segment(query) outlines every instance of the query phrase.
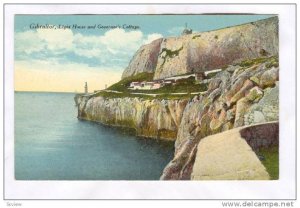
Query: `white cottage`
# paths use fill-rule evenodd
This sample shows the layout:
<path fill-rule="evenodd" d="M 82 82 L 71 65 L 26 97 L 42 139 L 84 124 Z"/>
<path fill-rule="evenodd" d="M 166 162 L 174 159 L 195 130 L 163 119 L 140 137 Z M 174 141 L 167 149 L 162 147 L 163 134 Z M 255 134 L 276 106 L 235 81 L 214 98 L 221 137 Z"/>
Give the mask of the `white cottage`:
<path fill-rule="evenodd" d="M 134 89 L 147 90 L 157 89 L 163 86 L 162 85 L 160 82 L 150 81 L 148 82 L 145 81 L 141 82 L 134 82 L 130 83 L 130 85 L 129 89 L 133 89 L 136 90 Z"/>

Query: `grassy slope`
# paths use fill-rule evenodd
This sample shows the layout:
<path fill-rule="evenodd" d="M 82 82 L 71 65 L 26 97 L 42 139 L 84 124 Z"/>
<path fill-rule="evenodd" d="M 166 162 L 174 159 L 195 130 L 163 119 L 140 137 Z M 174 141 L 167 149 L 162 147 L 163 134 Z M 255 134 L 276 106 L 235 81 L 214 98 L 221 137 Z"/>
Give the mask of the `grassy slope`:
<path fill-rule="evenodd" d="M 263 158 L 261 161 L 262 163 L 266 168 L 270 176 L 271 180 L 277 180 L 279 177 L 279 150 L 278 146 L 275 146 L 268 149 L 267 148 L 263 148 L 258 151 L 257 155 L 262 156 Z"/>
<path fill-rule="evenodd" d="M 152 81 L 153 79 L 154 73 L 144 73 L 146 72 L 138 74 L 137 75 L 125 78 L 114 84 L 109 87 L 108 90 L 113 90 L 122 92 L 129 91 L 127 88 L 129 87 L 131 82 L 144 81 Z"/>
<path fill-rule="evenodd" d="M 153 79 L 153 74 L 147 73 L 142 73 L 132 77 L 126 78 L 114 84 L 107 89 L 109 90 L 113 90 L 123 92 L 129 92 L 150 93 L 158 93 L 156 94 L 163 93 L 178 93 L 189 92 L 187 93 L 194 92 L 205 91 L 207 88 L 207 86 L 203 84 L 196 84 L 194 78 L 190 78 L 183 80 L 179 80 L 176 85 L 168 85 L 158 89 L 148 90 L 132 90 L 128 89 L 129 86 L 131 82 L 138 81 L 152 81 Z"/>
<path fill-rule="evenodd" d="M 192 92 L 201 92 L 207 90 L 207 84 L 197 84 L 193 78 L 183 80 L 179 80 L 176 85 L 167 85 L 161 88 L 152 90 L 132 90 L 128 89 L 131 82 L 138 81 L 152 81 L 154 73 L 140 73 L 140 74 L 130 77 L 123 79 L 117 83 L 114 84 L 107 89 L 121 92 L 123 93 L 103 92 L 99 92 L 94 96 L 100 96 L 113 98 L 130 97 L 136 97 L 148 99 L 155 99 L 153 98 L 162 99 L 177 99 L 190 98 L 196 96 L 190 94 Z M 158 94 L 162 94 L 155 97 L 146 95 L 142 95 L 130 94 L 131 93 L 139 93 Z M 169 93 L 187 93 L 189 94 L 184 95 L 172 95 Z"/>
<path fill-rule="evenodd" d="M 270 68 L 274 66 L 274 67 L 278 67 L 279 66 L 278 61 L 278 56 L 273 56 L 271 57 L 262 57 L 254 59 L 249 60 L 245 60 L 238 64 L 236 65 L 239 65 L 243 67 L 249 67 L 255 64 L 264 63 L 264 62 L 268 62 L 267 67 L 268 68 Z"/>
<path fill-rule="evenodd" d="M 190 78 L 178 81 L 177 85 L 167 85 L 161 88 L 153 90 L 132 90 L 128 89 L 131 82 L 138 81 L 152 81 L 155 73 L 148 73 L 144 72 L 130 77 L 125 78 L 109 87 L 108 90 L 112 90 L 121 92 L 123 93 L 103 92 L 99 92 L 94 96 L 100 96 L 112 98 L 132 97 L 136 97 L 148 99 L 152 99 L 156 98 L 161 99 L 175 99 L 190 98 L 195 96 L 190 93 L 195 92 L 202 92 L 207 90 L 207 84 L 199 84 L 195 82 L 194 78 Z M 267 68 L 271 68 L 273 66 L 278 66 L 278 59 L 277 55 L 272 57 L 262 57 L 254 59 L 249 60 L 245 60 L 238 64 L 237 65 L 247 68 L 253 65 L 265 62 L 267 62 Z M 162 94 L 164 94 L 155 97 L 146 95 L 141 95 L 129 94 L 133 92 L 134 93 Z M 219 72 L 215 72 L 208 75 L 209 79 L 214 77 Z M 189 94 L 183 95 L 172 95 L 169 93 L 187 93 Z M 226 67 L 224 65 L 224 70 Z"/>

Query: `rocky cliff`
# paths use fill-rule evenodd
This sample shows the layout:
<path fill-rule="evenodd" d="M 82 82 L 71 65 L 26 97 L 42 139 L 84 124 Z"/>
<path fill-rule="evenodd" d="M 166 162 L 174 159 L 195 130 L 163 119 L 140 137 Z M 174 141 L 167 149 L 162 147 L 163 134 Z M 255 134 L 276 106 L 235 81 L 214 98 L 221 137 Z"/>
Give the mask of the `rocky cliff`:
<path fill-rule="evenodd" d="M 158 55 L 160 51 L 160 47 L 162 40 L 163 39 L 157 39 L 149 44 L 141 46 L 140 48 L 135 54 L 131 60 L 129 64 L 123 73 L 122 78 L 129 77 L 143 72 L 152 73 L 153 73 L 156 67 L 158 58 Z"/>
<path fill-rule="evenodd" d="M 115 98 L 93 97 L 80 97 L 76 99 L 78 104 L 78 118 L 87 120 L 100 122 L 107 125 L 128 127 L 135 129 L 138 136 L 150 137 L 155 138 L 169 140 L 175 140 L 177 136 L 177 132 L 181 119 L 182 115 L 188 100 L 146 100 L 139 98 Z"/>
<path fill-rule="evenodd" d="M 78 108 L 78 118 L 99 122 L 109 125 L 130 127 L 136 130 L 137 135 L 148 137 L 171 140 L 175 141 L 174 159 L 165 167 L 161 177 L 162 180 L 190 180 L 199 147 L 199 142 L 205 137 L 235 128 L 255 124 L 259 124 L 279 120 L 279 77 L 278 48 L 278 18 L 274 17 L 256 22 L 209 32 L 185 35 L 177 38 L 160 39 L 141 47 L 133 58 L 123 74 L 123 78 L 144 72 L 155 72 L 154 78 L 158 79 L 184 73 L 214 69 L 221 67 L 222 71 L 208 81 L 208 91 L 187 99 L 177 100 L 145 99 L 134 97 L 113 98 L 97 96 L 79 96 L 75 98 Z M 244 138 L 248 142 L 247 131 L 243 131 Z M 264 138 L 258 141 L 254 143 L 264 142 Z"/>
<path fill-rule="evenodd" d="M 202 138 L 237 127 L 248 125 L 273 121 L 278 121 L 279 117 L 279 72 L 278 59 L 274 57 L 243 61 L 236 65 L 230 65 L 219 73 L 209 81 L 208 90 L 202 95 L 198 95 L 189 100 L 161 100 L 155 99 L 151 100 L 147 100 L 139 98 L 109 98 L 90 96 L 79 96 L 75 99 L 78 105 L 78 118 L 100 122 L 104 124 L 119 126 L 124 126 L 136 129 L 137 135 L 162 139 L 175 140 L 175 148 L 174 159 L 166 166 L 161 177 L 164 180 L 191 179 L 191 175 L 197 151 L 197 147 Z"/>
<path fill-rule="evenodd" d="M 260 123 L 279 120 L 279 96 L 278 92 L 279 86 L 279 69 L 276 61 L 271 59 L 263 63 L 254 64 L 246 67 L 238 65 L 234 66 L 230 66 L 224 70 L 211 80 L 206 94 L 199 96 L 188 103 L 183 113 L 182 119 L 178 131 L 177 138 L 175 144 L 175 153 L 174 158 L 165 169 L 161 178 L 165 180 L 172 179 L 190 179 L 192 170 L 194 163 L 197 150 L 197 146 L 201 139 L 207 136 L 238 127 L 251 124 Z"/>
<path fill-rule="evenodd" d="M 178 37 L 171 37 L 157 40 L 147 45 L 142 46 L 136 53 L 123 73 L 122 78 L 128 77 L 143 72 L 149 72 L 154 73 L 154 79 L 159 79 L 181 74 L 210 70 L 223 67 L 227 65 L 240 62 L 241 60 L 257 58 L 263 56 L 278 55 L 278 17 L 273 17 L 264 20 L 227 28 L 207 32 L 195 33 Z"/>

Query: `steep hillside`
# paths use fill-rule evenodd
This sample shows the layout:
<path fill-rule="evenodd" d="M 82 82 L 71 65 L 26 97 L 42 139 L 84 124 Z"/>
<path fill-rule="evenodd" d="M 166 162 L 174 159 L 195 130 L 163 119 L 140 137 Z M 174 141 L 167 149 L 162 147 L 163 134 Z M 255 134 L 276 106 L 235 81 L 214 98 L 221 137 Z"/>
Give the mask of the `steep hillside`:
<path fill-rule="evenodd" d="M 174 157 L 165 168 L 161 176 L 161 180 L 178 180 L 205 179 L 208 173 L 211 179 L 227 177 L 231 179 L 261 179 L 276 178 L 278 174 L 276 162 L 267 160 L 265 169 L 253 152 L 247 153 L 242 151 L 258 151 L 273 158 L 278 158 L 278 151 L 274 154 L 266 149 L 259 149 L 260 146 L 267 148 L 270 141 L 278 141 L 279 99 L 278 25 L 278 17 L 272 17 L 264 20 L 208 32 L 190 34 L 178 37 L 159 39 L 147 45 L 142 46 L 136 53 L 123 74 L 121 81 L 113 85 L 109 89 L 89 95 L 80 95 L 75 97 L 78 108 L 78 118 L 102 123 L 108 125 L 128 127 L 135 129 L 137 135 L 158 139 L 165 139 L 175 141 L 175 148 Z M 133 81 L 160 79 L 177 75 L 218 69 L 222 69 L 201 82 L 188 79 L 184 82 L 145 92 L 128 90 L 128 86 Z M 234 152 L 234 147 L 226 145 L 226 136 L 206 137 L 237 128 L 257 124 L 267 124 L 233 133 L 234 137 L 227 141 L 241 146 L 241 153 Z M 246 160 L 251 160 L 253 166 L 244 167 L 242 163 L 231 163 L 237 155 L 245 156 Z M 203 138 L 207 138 L 202 144 L 221 149 L 212 156 L 200 145 Z M 224 157 L 220 157 L 219 152 L 226 152 L 226 163 L 232 165 L 223 171 L 222 166 Z M 208 158 L 212 161 L 218 159 L 218 163 L 195 163 L 197 157 L 200 162 Z M 240 174 L 233 171 L 237 169 L 249 172 Z M 215 172 L 210 172 L 210 165 L 214 165 Z M 250 172 L 256 168 L 260 169 L 259 173 Z M 269 126 L 269 122 L 276 123 Z M 278 149 L 278 142 L 274 146 Z M 198 152 L 200 148 L 204 152 Z"/>
<path fill-rule="evenodd" d="M 279 120 L 279 66 L 277 57 L 271 57 L 244 61 L 236 65 L 229 66 L 210 80 L 207 91 L 203 93 L 195 96 L 191 99 L 183 99 L 179 100 L 132 98 L 114 98 L 98 96 L 79 96 L 75 99 L 78 106 L 78 117 L 82 119 L 100 122 L 104 124 L 134 128 L 137 135 L 161 139 L 175 140 L 175 148 L 174 159 L 168 164 L 163 173 L 161 179 L 165 180 L 190 179 L 195 160 L 198 145 L 202 138 L 237 127 Z"/>
<path fill-rule="evenodd" d="M 158 56 L 160 50 L 160 46 L 162 41 L 162 39 L 157 39 L 149 44 L 141 46 L 140 48 L 135 54 L 127 67 L 124 71 L 122 75 L 122 79 L 128 77 L 139 74 L 144 72 L 147 73 L 153 73 L 155 70 L 157 64 Z"/>
<path fill-rule="evenodd" d="M 154 79 L 159 79 L 181 74 L 210 70 L 218 68 L 222 68 L 227 65 L 237 63 L 243 60 L 267 56 L 278 55 L 278 17 L 273 17 L 264 20 L 217 30 L 199 33 L 195 33 L 178 37 L 171 37 L 157 40 L 147 45 L 142 46 L 136 53 L 123 73 L 122 78 L 128 77 L 140 73 L 145 72 L 154 73 Z"/>
<path fill-rule="evenodd" d="M 198 144 L 204 137 L 228 130 L 234 128 L 242 126 L 279 120 L 279 70 L 278 63 L 276 58 L 270 58 L 261 63 L 247 61 L 235 66 L 230 66 L 215 76 L 209 84 L 207 93 L 202 95 L 187 104 L 183 113 L 181 122 L 179 127 L 175 144 L 175 153 L 174 158 L 165 169 L 161 179 L 190 179 Z"/>

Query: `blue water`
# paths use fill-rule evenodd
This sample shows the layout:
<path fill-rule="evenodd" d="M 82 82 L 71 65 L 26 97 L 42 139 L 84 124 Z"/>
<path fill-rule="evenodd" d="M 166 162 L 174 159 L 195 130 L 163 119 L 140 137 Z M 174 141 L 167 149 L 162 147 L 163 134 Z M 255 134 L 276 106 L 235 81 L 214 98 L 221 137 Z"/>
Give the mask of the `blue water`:
<path fill-rule="evenodd" d="M 62 93 L 43 93 L 15 92 L 15 178 L 18 180 L 158 180 L 161 174 L 163 169 L 171 159 L 173 154 L 173 143 L 141 138 L 135 136 L 124 129 L 104 126 L 93 122 L 83 121 L 77 119 L 77 109 L 74 103 L 74 94 Z"/>

